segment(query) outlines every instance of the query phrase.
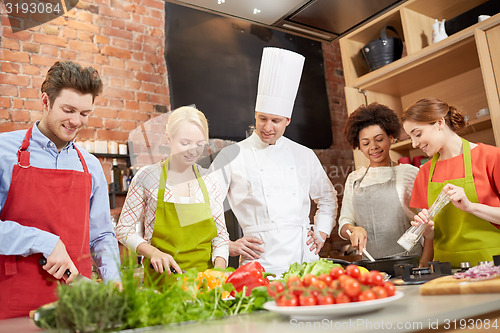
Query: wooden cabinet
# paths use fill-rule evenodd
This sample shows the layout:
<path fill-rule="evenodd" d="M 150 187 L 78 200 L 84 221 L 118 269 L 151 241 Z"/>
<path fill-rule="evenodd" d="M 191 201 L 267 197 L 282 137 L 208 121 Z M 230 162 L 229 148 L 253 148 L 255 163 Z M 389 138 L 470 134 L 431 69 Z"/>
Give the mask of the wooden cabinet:
<path fill-rule="evenodd" d="M 469 126 L 460 134 L 469 140 L 500 146 L 500 14 L 468 27 L 433 45 L 432 40 L 432 25 L 435 19 L 442 20 L 449 20 L 482 4 L 487 0 L 410 0 L 391 10 L 340 39 L 340 45 L 346 85 L 345 92 L 348 113 L 352 112 L 361 104 L 375 102 L 388 105 L 399 115 L 407 107 L 422 97 L 436 97 L 460 108 L 469 116 Z M 391 25 L 396 28 L 405 46 L 402 58 L 374 71 L 370 71 L 361 54 L 360 49 L 373 39 L 379 38 L 381 29 L 387 25 Z M 422 155 L 421 151 L 412 147 L 410 140 L 401 140 L 392 146 L 391 155 L 395 160 L 404 156 L 412 157 Z M 355 150 L 354 157 L 356 168 L 368 165 L 368 161 L 359 150 Z M 491 115 L 476 118 L 476 111 L 488 107 Z"/>

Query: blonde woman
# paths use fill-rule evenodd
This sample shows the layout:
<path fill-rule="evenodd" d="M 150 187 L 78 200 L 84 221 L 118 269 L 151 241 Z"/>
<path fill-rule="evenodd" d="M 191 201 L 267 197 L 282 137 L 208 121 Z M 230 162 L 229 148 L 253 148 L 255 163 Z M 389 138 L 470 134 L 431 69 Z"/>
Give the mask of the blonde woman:
<path fill-rule="evenodd" d="M 116 232 L 118 240 L 132 250 L 145 257 L 144 263 L 145 273 L 153 277 L 163 273 L 170 274 L 171 269 L 179 273 L 190 268 L 195 268 L 200 271 L 213 267 L 227 267 L 229 236 L 226 229 L 222 199 L 218 183 L 203 169 L 195 163 L 201 155 L 208 140 L 208 123 L 203 113 L 192 107 L 181 107 L 172 112 L 166 126 L 166 137 L 172 151 L 167 159 L 139 170 L 133 179 L 119 220 L 116 227 Z M 137 229 L 142 229 L 143 233 L 138 233 Z"/>

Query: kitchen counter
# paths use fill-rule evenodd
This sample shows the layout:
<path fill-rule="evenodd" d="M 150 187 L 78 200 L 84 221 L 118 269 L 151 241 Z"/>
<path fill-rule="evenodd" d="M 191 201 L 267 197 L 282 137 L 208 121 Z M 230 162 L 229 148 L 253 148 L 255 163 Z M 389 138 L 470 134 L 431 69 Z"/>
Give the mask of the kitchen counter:
<path fill-rule="evenodd" d="M 404 292 L 403 298 L 388 304 L 385 308 L 367 313 L 337 318 L 333 317 L 309 321 L 299 321 L 288 317 L 265 311 L 260 311 L 250 315 L 242 315 L 205 322 L 168 326 L 154 327 L 123 331 L 128 333 L 151 332 L 177 332 L 181 333 L 218 332 L 225 332 L 239 333 L 250 332 L 275 333 L 304 331 L 311 332 L 329 331 L 344 332 L 365 332 L 374 330 L 396 332 L 411 332 L 421 330 L 427 330 L 431 332 L 469 332 L 473 331 L 482 332 L 498 332 L 500 328 L 500 293 L 492 294 L 421 296 L 418 291 L 418 286 L 398 286 L 397 290 Z M 0 321 L 0 333 L 7 332 L 21 332 L 25 333 L 42 331 L 33 324 L 29 318 L 17 318 Z M 472 317 L 477 319 L 473 322 L 459 319 Z M 490 329 L 485 328 L 489 319 Z M 496 322 L 497 327 L 491 327 Z"/>

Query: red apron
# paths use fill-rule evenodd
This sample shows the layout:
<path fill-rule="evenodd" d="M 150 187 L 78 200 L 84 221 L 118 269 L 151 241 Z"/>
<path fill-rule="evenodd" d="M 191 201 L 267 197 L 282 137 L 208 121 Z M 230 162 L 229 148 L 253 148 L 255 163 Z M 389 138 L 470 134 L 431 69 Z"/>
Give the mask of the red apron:
<path fill-rule="evenodd" d="M 30 153 L 27 149 L 30 143 L 32 127 L 27 132 L 18 153 L 18 164 L 14 165 L 11 183 L 5 204 L 0 215 L 0 221 L 11 220 L 25 226 L 35 227 L 59 236 L 72 260 L 82 275 L 90 277 L 92 268 L 91 264 L 89 238 L 89 213 L 92 179 L 80 151 L 75 147 L 85 172 L 70 170 L 44 169 L 30 166 Z M 39 265 L 39 259 L 43 256 L 38 253 L 24 257 L 19 255 L 5 256 L 0 254 L 0 319 L 24 316 L 28 315 L 30 310 L 35 309 L 44 304 L 52 302 L 57 299 L 56 293 L 57 281 Z"/>

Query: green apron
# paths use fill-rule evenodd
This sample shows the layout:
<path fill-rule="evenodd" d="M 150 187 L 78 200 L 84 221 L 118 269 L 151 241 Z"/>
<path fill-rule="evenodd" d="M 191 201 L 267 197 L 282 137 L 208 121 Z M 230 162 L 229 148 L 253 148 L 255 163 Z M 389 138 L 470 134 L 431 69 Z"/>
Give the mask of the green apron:
<path fill-rule="evenodd" d="M 461 262 L 468 262 L 473 266 L 477 265 L 479 261 L 493 261 L 492 256 L 500 254 L 500 230 L 487 221 L 469 213 L 460 210 L 450 203 L 444 207 L 438 215 L 434 218 L 435 226 L 434 251 L 434 260 L 443 262 L 450 261 L 453 267 L 459 267 Z M 428 184 L 428 205 L 431 206 L 444 186 L 449 183 L 463 188 L 468 199 L 473 203 L 479 203 L 473 178 L 470 146 L 468 140 L 462 139 L 463 143 L 463 149 L 465 178 L 447 180 L 443 183 L 435 182 L 431 182 L 436 164 L 440 153 L 434 154 L 431 165 Z"/>
<path fill-rule="evenodd" d="M 192 166 L 204 197 L 204 203 L 192 203 L 188 204 L 165 202 L 164 197 L 168 166 L 168 160 L 163 164 L 159 186 L 155 221 L 153 233 L 151 240 L 151 245 L 172 256 L 182 270 L 193 268 L 202 271 L 213 267 L 211 257 L 212 249 L 211 240 L 217 236 L 217 231 L 210 207 L 209 196 L 205 184 L 200 176 L 196 166 Z M 160 274 L 150 267 L 150 260 L 145 258 L 144 262 L 145 278 L 145 283 L 159 285 L 168 283 L 167 273 Z"/>

